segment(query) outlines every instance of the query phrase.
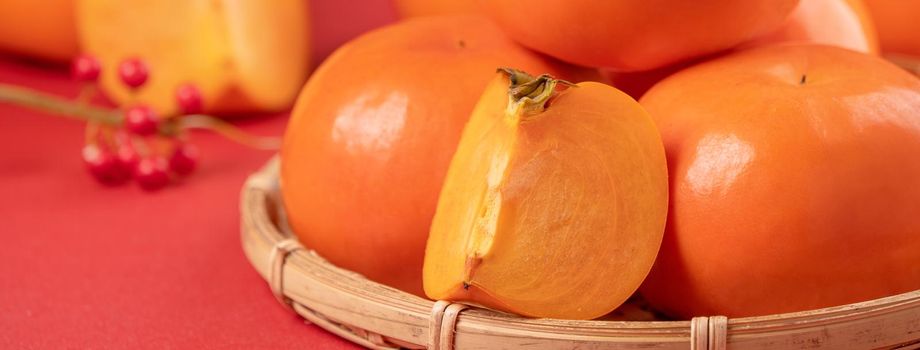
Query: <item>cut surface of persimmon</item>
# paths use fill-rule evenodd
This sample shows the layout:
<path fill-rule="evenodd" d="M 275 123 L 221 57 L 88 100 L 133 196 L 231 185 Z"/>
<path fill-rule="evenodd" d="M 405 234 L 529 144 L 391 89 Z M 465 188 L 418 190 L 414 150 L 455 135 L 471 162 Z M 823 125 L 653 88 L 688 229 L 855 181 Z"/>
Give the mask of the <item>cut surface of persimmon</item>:
<path fill-rule="evenodd" d="M 0 51 L 6 51 L 52 61 L 65 62 L 75 56 L 78 52 L 77 37 L 73 9 L 75 0 L 0 0 Z"/>
<path fill-rule="evenodd" d="M 642 107 L 629 96 L 609 86 L 591 81 L 559 90 L 560 82 L 545 74 L 536 78 L 517 70 L 503 69 L 485 90 L 465 128 L 442 189 L 426 250 L 424 270 L 425 293 L 434 299 L 472 302 L 527 316 L 572 319 L 589 319 L 602 316 L 622 304 L 644 279 L 657 254 L 663 232 L 667 207 L 667 171 L 663 148 L 657 129 Z"/>
<path fill-rule="evenodd" d="M 77 16 L 80 40 L 84 50 L 101 61 L 103 69 L 99 84 L 110 97 L 121 103 L 137 102 L 146 103 L 165 116 L 176 111 L 175 94 L 178 87 L 184 84 L 194 84 L 202 93 L 206 113 L 275 111 L 289 107 L 306 78 L 309 67 L 308 14 L 305 1 L 295 0 L 264 1 L 252 0 L 231 1 L 179 0 L 150 1 L 132 0 L 85 0 L 77 2 Z M 116 70 L 119 63 L 130 58 L 142 59 L 150 69 L 150 79 L 138 91 L 132 91 L 119 80 Z"/>
<path fill-rule="evenodd" d="M 516 0 L 482 0 L 483 11 L 491 16 L 516 40 L 528 47 L 566 61 L 587 66 L 610 68 L 617 71 L 639 71 L 655 69 L 692 58 L 725 50 L 779 28 L 799 0 L 602 0 L 533 0 L 524 2 Z"/>
<path fill-rule="evenodd" d="M 660 128 L 669 159 L 671 205 L 667 229 L 658 259 L 640 291 L 654 308 L 685 319 L 700 315 L 751 316 L 800 311 L 865 301 L 920 289 L 920 135 L 920 80 L 881 58 L 835 47 L 812 45 L 783 45 L 745 51 L 682 70 L 659 83 L 640 99 Z"/>

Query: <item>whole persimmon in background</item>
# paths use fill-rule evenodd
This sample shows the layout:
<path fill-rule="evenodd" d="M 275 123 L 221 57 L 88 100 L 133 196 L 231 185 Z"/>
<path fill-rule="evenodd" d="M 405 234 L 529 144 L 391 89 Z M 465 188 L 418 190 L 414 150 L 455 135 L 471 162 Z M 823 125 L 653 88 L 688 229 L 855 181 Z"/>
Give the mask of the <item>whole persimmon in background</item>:
<path fill-rule="evenodd" d="M 568 1 L 546 0 L 521 1 L 513 0 L 483 0 L 484 11 L 492 16 L 514 39 L 531 48 L 569 62 L 594 67 L 604 67 L 619 71 L 638 71 L 654 69 L 695 57 L 728 49 L 778 28 L 799 0 L 698 0 L 694 1 L 678 0 L 572 0 Z"/>
<path fill-rule="evenodd" d="M 798 5 L 781 28 L 775 31 L 759 38 L 750 43 L 747 47 L 786 43 L 807 43 L 831 45 L 871 54 L 879 54 L 878 37 L 871 17 L 863 0 L 800 0 Z M 920 39 L 920 35 L 916 35 L 914 39 Z"/>
<path fill-rule="evenodd" d="M 0 50 L 58 62 L 65 62 L 75 56 L 78 52 L 77 36 L 74 15 L 74 0 L 0 0 Z"/>
<path fill-rule="evenodd" d="M 690 60 L 647 71 L 631 72 L 621 72 L 608 69 L 599 69 L 600 74 L 614 86 L 638 100 L 652 87 L 660 81 L 679 71 L 713 58 L 714 55 L 713 55 Z"/>
<path fill-rule="evenodd" d="M 791 43 L 808 43 L 832 45 L 872 54 L 879 54 L 877 35 L 871 19 L 862 0 L 801 0 L 787 20 L 779 29 L 740 46 L 735 50 L 743 50 L 755 47 Z M 616 87 L 638 99 L 655 84 L 668 76 L 686 68 L 724 54 L 718 54 L 682 62 L 648 71 L 634 72 L 621 72 L 605 69 L 601 71 Z"/>
<path fill-rule="evenodd" d="M 572 78 L 563 65 L 517 45 L 494 24 L 485 18 L 473 16 L 448 16 L 412 19 L 373 31 L 341 47 L 320 66 L 306 85 L 297 102 L 286 133 L 282 152 L 281 179 L 285 206 L 291 226 L 303 243 L 333 263 L 362 274 L 373 280 L 422 296 L 421 274 L 425 245 L 443 179 L 463 128 L 483 89 L 499 67 L 510 66 Z"/>
<path fill-rule="evenodd" d="M 878 32 L 882 51 L 888 53 L 913 56 L 916 60 L 920 61 L 920 0 L 864 0 L 873 19 Z"/>
<path fill-rule="evenodd" d="M 397 10 L 402 18 L 435 15 L 462 14 L 471 14 L 477 11 L 478 5 L 477 0 L 456 1 L 454 0 L 394 0 Z"/>
<path fill-rule="evenodd" d="M 164 115 L 176 112 L 175 94 L 178 87 L 185 84 L 194 84 L 203 96 L 205 113 L 234 113 L 280 111 L 290 107 L 308 75 L 310 50 L 308 1 L 299 0 L 212 0 L 80 0 L 76 8 L 80 42 L 85 52 L 99 58 L 103 69 L 99 84 L 109 97 L 122 104 L 145 103 Z M 124 85 L 116 72 L 119 64 L 129 58 L 137 58 L 145 62 L 150 71 L 147 83 L 136 91 Z"/>
<path fill-rule="evenodd" d="M 676 316 L 723 315 L 734 317 L 790 312 L 863 301 L 920 289 L 920 129 L 920 80 L 881 58 L 834 47 L 783 45 L 745 51 L 685 69 L 660 82 L 640 100 L 660 128 L 668 159 L 671 197 L 668 224 L 661 252 L 641 292 L 654 307 Z"/>

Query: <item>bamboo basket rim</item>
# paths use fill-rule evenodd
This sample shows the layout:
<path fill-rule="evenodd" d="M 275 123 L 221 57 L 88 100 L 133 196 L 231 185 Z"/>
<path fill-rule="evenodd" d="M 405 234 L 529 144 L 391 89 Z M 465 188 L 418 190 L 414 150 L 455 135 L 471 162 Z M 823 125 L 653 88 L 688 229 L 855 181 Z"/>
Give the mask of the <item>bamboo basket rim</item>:
<path fill-rule="evenodd" d="M 592 349 L 629 349 L 653 347 L 659 349 L 864 349 L 920 349 L 920 290 L 853 304 L 783 314 L 729 319 L 723 316 L 709 316 L 680 321 L 630 321 L 531 319 L 466 305 L 424 299 L 368 280 L 354 272 L 336 267 L 292 238 L 279 202 L 279 160 L 277 155 L 246 181 L 241 194 L 241 234 L 243 249 L 249 261 L 266 281 L 279 301 L 307 320 L 357 344 L 374 349 L 445 349 L 488 348 L 499 343 L 501 348 L 567 349 L 579 346 Z"/>

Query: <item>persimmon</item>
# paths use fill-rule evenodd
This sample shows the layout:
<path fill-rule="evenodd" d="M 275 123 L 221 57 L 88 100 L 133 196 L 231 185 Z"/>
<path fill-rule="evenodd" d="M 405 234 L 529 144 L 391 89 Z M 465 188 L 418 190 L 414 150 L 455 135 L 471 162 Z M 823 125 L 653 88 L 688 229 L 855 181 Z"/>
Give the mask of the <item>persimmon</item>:
<path fill-rule="evenodd" d="M 728 49 L 778 28 L 799 0 L 700 0 L 696 1 L 674 0 L 575 0 L 567 1 L 539 0 L 523 2 L 512 0 L 483 0 L 483 7 L 512 37 L 526 46 L 569 62 L 595 67 L 605 67 L 620 71 L 640 71 L 658 68 L 684 60 Z"/>
<path fill-rule="evenodd" d="M 871 19 L 862 0 L 801 0 L 784 24 L 776 30 L 734 49 L 741 50 L 762 46 L 789 43 L 810 43 L 832 45 L 872 54 L 879 54 L 877 35 Z M 681 70 L 724 54 L 719 53 L 647 71 L 635 72 L 620 72 L 612 70 L 602 70 L 603 75 L 616 87 L 638 99 L 656 83 Z"/>
<path fill-rule="evenodd" d="M 441 191 L 425 254 L 424 285 L 426 294 L 433 299 L 473 302 L 526 316 L 572 319 L 597 318 L 617 308 L 637 289 L 651 267 L 660 246 L 665 223 L 668 197 L 666 159 L 658 131 L 645 110 L 627 94 L 601 83 L 584 82 L 558 92 L 559 81 L 547 75 L 534 77 L 517 70 L 504 70 L 488 85 L 466 126 Z"/>
<path fill-rule="evenodd" d="M 920 23 L 920 0 L 864 0 L 867 6 L 877 29 L 881 46 L 883 52 L 914 56 L 920 61 Z"/>
<path fill-rule="evenodd" d="M 149 105 L 165 116 L 177 111 L 176 92 L 184 84 L 194 84 L 201 91 L 205 112 L 228 113 L 283 110 L 291 105 L 307 76 L 309 65 L 308 12 L 305 1 L 297 0 L 262 1 L 256 0 L 232 1 L 197 1 L 175 0 L 153 1 L 129 0 L 81 0 L 77 5 L 79 36 L 84 50 L 101 60 L 103 70 L 99 84 L 110 97 L 121 103 L 141 102 Z M 116 73 L 118 65 L 125 59 L 142 59 L 151 70 L 149 79 L 142 88 L 136 91 L 124 85 Z"/>
<path fill-rule="evenodd" d="M 748 44 L 749 47 L 760 46 L 782 43 L 807 43 L 831 45 L 871 54 L 879 54 L 879 44 L 874 24 L 863 0 L 801 0 L 784 25 L 777 30 L 759 38 Z"/>
<path fill-rule="evenodd" d="M 478 5 L 477 1 L 430 0 L 396 0 L 395 3 L 397 9 L 401 16 L 405 18 L 423 16 L 461 14 L 471 14 L 476 13 L 478 9 Z"/>
<path fill-rule="evenodd" d="M 341 47 L 320 66 L 306 85 L 296 104 L 284 139 L 281 175 L 284 203 L 293 230 L 305 244 L 333 263 L 363 274 L 373 280 L 422 296 L 422 267 L 425 244 L 444 176 L 464 126 L 483 89 L 498 66 L 514 66 L 571 77 L 572 70 L 562 64 L 523 48 L 504 35 L 497 26 L 485 18 L 473 16 L 448 16 L 439 18 L 415 18 L 370 32 Z"/>
<path fill-rule="evenodd" d="M 879 57 L 828 46 L 810 45 L 783 45 L 741 52 L 683 70 L 657 84 L 640 101 L 660 127 L 668 158 L 671 197 L 668 224 L 658 260 L 640 291 L 652 305 L 675 316 L 686 317 L 707 315 L 748 316 L 797 311 L 862 301 L 920 289 L 920 109 L 920 80 Z"/>
<path fill-rule="evenodd" d="M 65 62 L 75 56 L 78 51 L 76 29 L 73 11 L 75 0 L 0 0 L 0 50 L 17 53 L 52 61 Z"/>
<path fill-rule="evenodd" d="M 710 55 L 647 71 L 633 72 L 620 72 L 607 69 L 601 69 L 600 72 L 613 86 L 628 94 L 635 99 L 639 99 L 653 86 L 660 81 L 681 70 L 704 61 L 714 58 L 715 55 Z"/>
<path fill-rule="evenodd" d="M 920 33 L 920 0 L 865 0 L 877 28 L 882 52 L 889 59 L 920 77 Z"/>

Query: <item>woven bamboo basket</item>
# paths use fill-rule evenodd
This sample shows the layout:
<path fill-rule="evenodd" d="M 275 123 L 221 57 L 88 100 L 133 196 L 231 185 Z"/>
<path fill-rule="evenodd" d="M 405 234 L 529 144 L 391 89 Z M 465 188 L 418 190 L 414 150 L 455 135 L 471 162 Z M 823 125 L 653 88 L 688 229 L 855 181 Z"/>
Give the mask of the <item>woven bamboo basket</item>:
<path fill-rule="evenodd" d="M 442 301 L 434 302 L 375 283 L 353 272 L 336 267 L 293 239 L 286 225 L 279 197 L 277 157 L 246 182 L 241 194 L 242 244 L 246 255 L 254 267 L 266 280 L 278 300 L 310 322 L 351 341 L 372 349 L 658 349 L 920 349 L 920 290 L 865 302 L 817 310 L 759 317 L 728 319 L 722 316 L 696 317 L 688 321 L 575 321 L 548 319 L 529 319 L 476 307 Z"/>

